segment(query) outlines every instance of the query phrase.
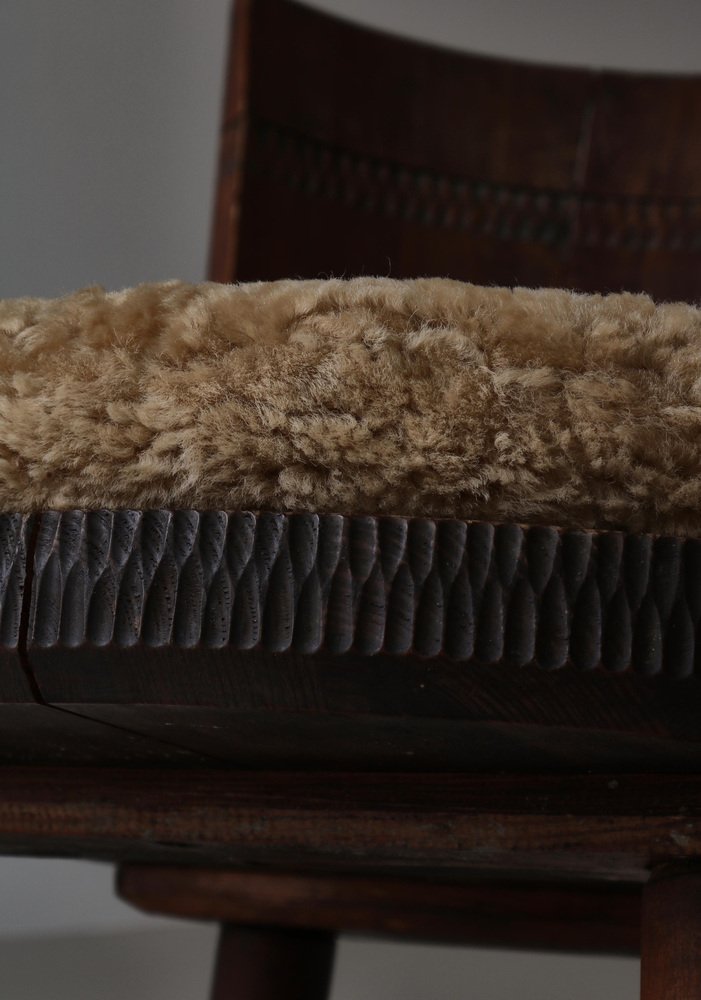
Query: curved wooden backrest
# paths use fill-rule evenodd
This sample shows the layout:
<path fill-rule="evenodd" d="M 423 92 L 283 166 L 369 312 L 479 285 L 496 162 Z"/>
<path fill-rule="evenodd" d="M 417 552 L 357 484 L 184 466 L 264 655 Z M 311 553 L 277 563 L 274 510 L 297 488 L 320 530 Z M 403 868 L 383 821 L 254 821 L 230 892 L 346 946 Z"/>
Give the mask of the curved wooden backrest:
<path fill-rule="evenodd" d="M 407 277 L 429 274 L 504 285 L 561 286 L 593 291 L 644 290 L 661 299 L 697 300 L 701 295 L 701 76 L 669 77 L 546 67 L 456 53 L 364 29 L 285 0 L 236 0 L 223 126 L 210 275 L 220 281 L 373 274 Z"/>

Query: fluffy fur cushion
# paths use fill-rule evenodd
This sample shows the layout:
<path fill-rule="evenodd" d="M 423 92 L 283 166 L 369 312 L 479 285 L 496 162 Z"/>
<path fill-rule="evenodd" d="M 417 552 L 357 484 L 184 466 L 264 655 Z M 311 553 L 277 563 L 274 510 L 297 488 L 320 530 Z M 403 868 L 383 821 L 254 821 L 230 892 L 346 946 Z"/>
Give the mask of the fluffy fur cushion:
<path fill-rule="evenodd" d="M 26 511 L 44 508 L 175 506 L 413 514 L 691 533 L 701 529 L 701 309 L 681 304 L 657 306 L 644 295 L 589 296 L 554 290 L 485 288 L 444 280 L 357 279 L 240 285 L 163 283 L 110 294 L 94 287 L 58 300 L 19 299 L 0 302 L 0 509 Z"/>

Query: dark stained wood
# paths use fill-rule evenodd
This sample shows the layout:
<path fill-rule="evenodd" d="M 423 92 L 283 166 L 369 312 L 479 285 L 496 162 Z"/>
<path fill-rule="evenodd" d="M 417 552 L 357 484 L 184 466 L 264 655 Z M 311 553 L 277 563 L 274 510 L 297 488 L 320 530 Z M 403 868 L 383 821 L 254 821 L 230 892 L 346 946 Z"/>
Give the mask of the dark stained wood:
<path fill-rule="evenodd" d="M 331 981 L 335 943 L 333 935 L 324 932 L 294 929 L 247 927 L 225 924 L 221 931 L 211 1000 L 326 1000 Z"/>
<path fill-rule="evenodd" d="M 701 75 L 672 77 L 604 72 L 600 78 L 597 103 L 591 126 L 590 154 L 586 165 L 585 186 L 592 194 L 606 198 L 615 192 L 644 199 L 654 193 L 674 200 L 678 208 L 685 197 L 701 200 Z"/>
<path fill-rule="evenodd" d="M 222 935 L 213 999 L 327 996 L 335 929 L 372 930 L 505 945 L 634 951 L 639 888 L 657 871 L 644 896 L 643 997 L 679 1000 L 701 994 L 699 874 L 659 867 L 696 861 L 701 842 L 701 674 L 697 638 L 701 616 L 701 541 L 417 519 L 179 511 L 71 512 L 0 516 L 0 849 L 9 852 L 208 867 L 165 873 L 125 867 L 121 887 L 154 908 L 228 920 Z M 645 290 L 660 298 L 697 299 L 701 242 L 701 78 L 673 79 L 537 67 L 446 52 L 365 30 L 282 0 L 237 0 L 223 121 L 210 274 L 219 281 L 357 274 L 444 275 L 486 283 L 569 286 L 585 290 Z M 279 929 L 245 926 L 261 921 L 286 924 Z"/>
<path fill-rule="evenodd" d="M 120 720 L 99 720 L 82 716 L 79 705 L 77 711 L 34 703 L 0 704 L 0 768 L 6 764 L 29 765 L 97 765 L 128 766 L 140 765 L 161 766 L 217 766 L 218 760 L 203 752 L 196 752 L 170 740 L 167 727 L 161 727 L 160 733 L 135 730 Z"/>
<path fill-rule="evenodd" d="M 6 853 L 56 854 L 127 861 L 276 867 L 286 870 L 398 874 L 409 873 L 464 878 L 477 872 L 508 879 L 644 882 L 652 865 L 696 857 L 701 850 L 701 779 L 695 776 L 615 775 L 515 775 L 375 774 L 235 772 L 211 769 L 23 768 L 5 767 L 0 774 L 0 848 Z"/>
<path fill-rule="evenodd" d="M 313 655 L 317 653 L 404 656 L 539 669 L 689 679 L 696 676 L 696 629 L 701 618 L 701 540 L 463 521 L 446 519 L 180 510 L 118 511 L 75 511 L 42 513 L 35 551 L 27 651 L 33 667 L 42 650 L 61 649 L 67 659 L 86 645 L 101 652 L 105 661 L 140 646 L 186 656 L 193 649 Z M 51 687 L 51 677 L 36 676 L 45 696 L 81 691 L 66 674 Z M 147 690 L 123 692 L 147 699 Z"/>
<path fill-rule="evenodd" d="M 261 119 L 290 127 L 315 139 L 353 150 L 369 158 L 396 159 L 409 168 L 425 169 L 427 152 L 435 169 L 478 175 L 485 163 L 494 164 L 494 181 L 509 185 L 522 180 L 522 161 L 526 160 L 549 188 L 565 187 L 576 170 L 580 133 L 579 117 L 586 107 L 592 76 L 588 71 L 555 69 L 546 74 L 538 65 L 475 57 L 401 38 L 345 21 L 303 5 L 282 0 L 252 0 L 249 4 L 251 22 L 248 108 Z M 306 57 L 302 66 L 294 48 L 295 40 L 304 36 Z M 226 122 L 232 121 L 232 109 L 228 107 Z M 574 108 L 577 113 L 567 116 L 567 108 Z M 287 77 L 287 87 L 279 85 Z"/>
<path fill-rule="evenodd" d="M 654 872 L 643 893 L 641 988 L 641 1000 L 696 1000 L 701 994 L 701 870 L 698 863 L 687 866 L 671 866 Z"/>
<path fill-rule="evenodd" d="M 242 0 L 233 5 L 231 20 L 231 49 L 228 56 L 227 79 L 223 115 L 226 125 L 221 138 L 219 179 L 216 187 L 210 256 L 213 263 L 221 273 L 234 274 L 238 267 L 238 241 L 235 235 L 241 224 L 241 205 L 243 194 L 244 165 L 247 152 L 248 123 L 246 111 L 249 102 L 251 7 L 249 0 Z"/>
<path fill-rule="evenodd" d="M 645 290 L 660 298 L 697 299 L 701 244 L 701 77 L 662 77 L 546 67 L 473 56 L 432 47 L 359 27 L 285 0 L 239 0 L 233 35 L 222 128 L 219 179 L 210 270 L 212 279 L 222 281 L 385 273 L 398 278 L 434 273 L 484 283 L 569 286 L 591 291 Z"/>
<path fill-rule="evenodd" d="M 42 701 L 240 767 L 436 770 L 695 770 L 701 763 L 701 679 L 697 666 L 697 637 L 701 615 L 701 542 L 697 540 L 413 518 L 154 510 L 48 512 L 40 515 L 32 572 L 25 660 Z"/>
<path fill-rule="evenodd" d="M 590 773 L 635 773 L 643 766 L 656 773 L 697 773 L 701 762 L 698 744 L 632 733 L 560 726 L 494 722 L 446 717 L 446 712 L 433 717 L 401 714 L 401 705 L 375 714 L 257 710 L 248 712 L 223 707 L 163 704 L 159 705 L 92 703 L 68 706 L 71 710 L 85 712 L 91 717 L 185 748 L 232 767 L 292 770 L 298 769 L 375 771 L 392 770 L 403 772 L 439 771 L 456 772 L 568 773 L 585 767 Z M 334 661 L 317 660 L 318 669 L 298 673 L 298 665 L 284 665 L 285 656 L 275 658 L 279 668 L 266 676 L 301 685 L 304 678 L 324 677 L 324 666 L 333 669 Z M 478 674 L 455 690 L 474 691 L 474 702 L 487 701 L 499 682 L 491 675 L 495 682 L 481 687 Z M 508 686 L 497 692 L 500 704 L 518 696 L 519 687 Z M 344 658 L 342 665 L 353 675 L 354 663 Z M 600 690 L 600 698 L 606 699 L 605 684 Z"/>
<path fill-rule="evenodd" d="M 472 945 L 589 953 L 638 955 L 640 951 L 640 886 L 527 883 L 502 884 L 494 879 L 457 884 L 417 879 L 254 872 L 174 866 L 125 865 L 119 871 L 118 892 L 122 899 L 149 913 L 230 922 L 242 925 L 290 927 L 387 935 Z"/>
<path fill-rule="evenodd" d="M 35 518 L 14 513 L 1 513 L 0 518 L 0 703 L 30 703 L 35 701 L 35 693 L 22 657 L 21 637 L 24 612 L 28 611 L 28 602 L 24 601 L 27 569 L 27 556 Z"/>
<path fill-rule="evenodd" d="M 149 733 L 132 731 L 117 720 L 97 720 L 83 717 L 79 705 L 75 711 L 45 705 L 27 659 L 26 640 L 30 609 L 35 545 L 40 517 L 0 513 L 0 763 L 78 763 L 131 764 L 135 762 L 159 765 L 183 763 L 193 765 L 207 763 L 207 756 L 170 743 L 167 732 L 156 738 Z"/>

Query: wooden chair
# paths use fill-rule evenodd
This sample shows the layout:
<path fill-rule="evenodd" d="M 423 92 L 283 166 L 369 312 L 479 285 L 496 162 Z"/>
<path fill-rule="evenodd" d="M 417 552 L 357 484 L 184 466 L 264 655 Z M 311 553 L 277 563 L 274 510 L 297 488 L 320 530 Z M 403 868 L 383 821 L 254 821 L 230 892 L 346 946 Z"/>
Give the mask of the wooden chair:
<path fill-rule="evenodd" d="M 71 512 L 0 516 L 0 845 L 4 851 L 103 858 L 120 863 L 120 894 L 148 911 L 217 920 L 224 924 L 213 998 L 316 1000 L 327 993 L 335 933 L 350 930 L 460 942 L 643 955 L 643 1000 L 688 1000 L 701 994 L 701 777 L 701 685 L 697 636 L 701 617 L 701 542 L 423 519 L 178 511 Z M 370 32 L 282 0 L 237 0 L 221 149 L 210 276 L 221 281 L 336 274 L 444 274 L 477 282 L 645 290 L 660 298 L 696 298 L 701 245 L 701 80 L 553 69 L 460 55 Z M 224 552 L 239 593 L 225 642 L 216 639 L 221 621 L 205 601 Z M 407 583 L 390 601 L 380 585 L 402 563 Z M 302 581 L 313 575 L 323 598 L 295 603 Z M 328 591 L 338 565 L 346 588 Z"/>

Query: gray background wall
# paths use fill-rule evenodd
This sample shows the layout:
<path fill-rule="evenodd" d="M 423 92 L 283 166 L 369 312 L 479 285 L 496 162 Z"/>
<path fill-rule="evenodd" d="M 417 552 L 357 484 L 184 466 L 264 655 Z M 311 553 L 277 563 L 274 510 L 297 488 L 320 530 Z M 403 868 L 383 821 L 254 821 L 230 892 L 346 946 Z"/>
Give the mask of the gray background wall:
<path fill-rule="evenodd" d="M 195 281 L 204 277 L 229 0 L 0 0 L 0 296 L 57 295 L 94 282 L 116 289 L 141 281 L 178 277 Z M 205 995 L 214 943 L 211 928 L 142 918 L 112 898 L 110 869 L 105 866 L 55 861 L 0 859 L 0 996 L 5 1000 L 122 1000 L 184 1000 Z M 701 5 L 695 0 L 395 0 L 315 0 L 313 5 L 383 28 L 473 51 L 560 63 L 675 72 L 701 72 Z M 482 1000 L 578 1000 L 598 996 L 627 1000 L 636 996 L 638 972 L 635 961 L 526 955 L 346 940 L 341 944 L 333 1000 L 437 1000 L 473 996 Z"/>

